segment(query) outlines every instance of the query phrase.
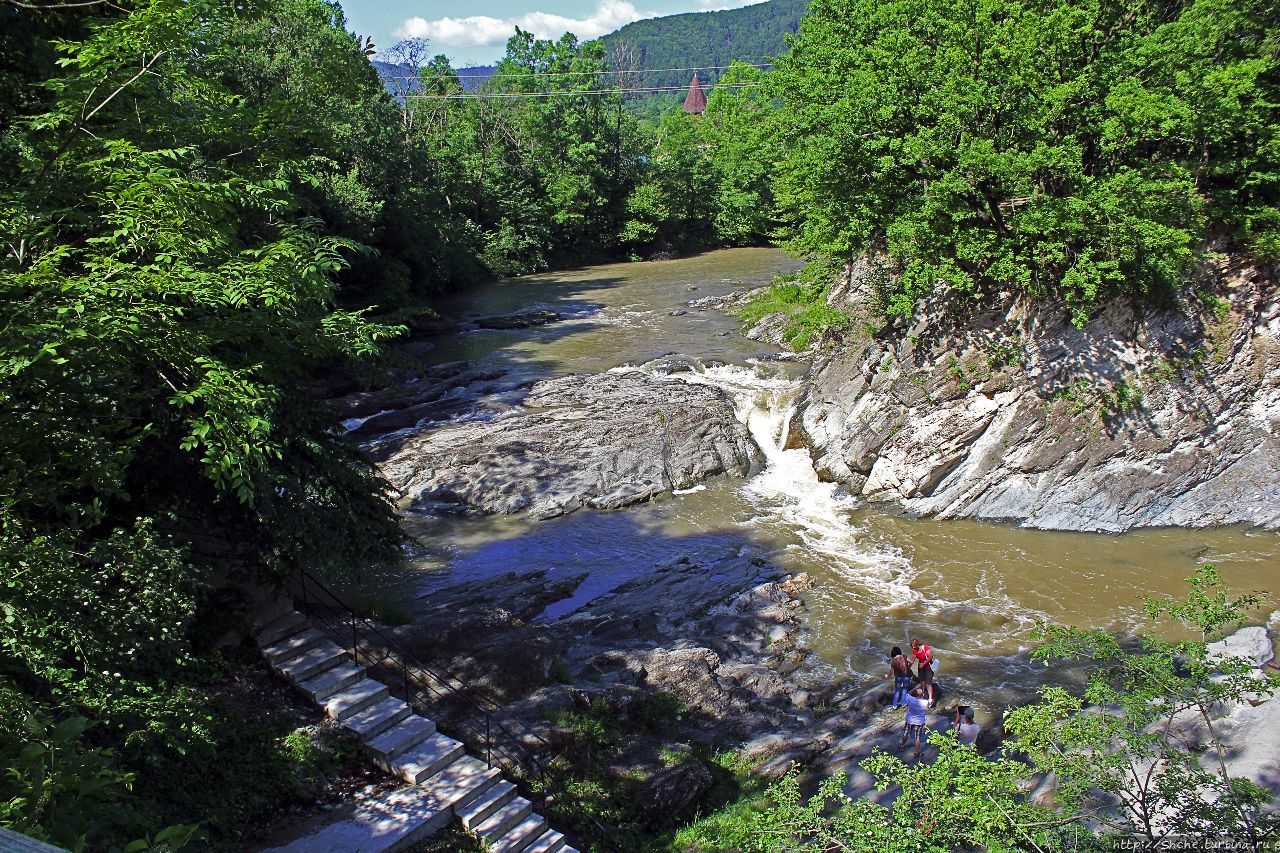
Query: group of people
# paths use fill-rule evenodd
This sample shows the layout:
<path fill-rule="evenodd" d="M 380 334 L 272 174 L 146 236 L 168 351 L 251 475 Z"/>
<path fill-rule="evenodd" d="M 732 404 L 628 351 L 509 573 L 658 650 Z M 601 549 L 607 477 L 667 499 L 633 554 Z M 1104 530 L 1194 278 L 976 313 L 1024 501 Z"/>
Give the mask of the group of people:
<path fill-rule="evenodd" d="M 891 651 L 889 674 L 894 680 L 893 708 L 906 707 L 906 721 L 898 752 L 903 751 L 910 740 L 914 738 L 915 746 L 914 758 L 920 757 L 926 737 L 927 711 L 936 705 L 934 678 L 936 663 L 931 647 L 915 639 L 910 639 L 911 654 L 915 661 L 916 671 L 912 673 L 912 663 L 896 645 Z M 975 745 L 980 730 L 974 719 L 973 709 L 968 706 L 956 705 L 952 726 L 961 744 Z"/>

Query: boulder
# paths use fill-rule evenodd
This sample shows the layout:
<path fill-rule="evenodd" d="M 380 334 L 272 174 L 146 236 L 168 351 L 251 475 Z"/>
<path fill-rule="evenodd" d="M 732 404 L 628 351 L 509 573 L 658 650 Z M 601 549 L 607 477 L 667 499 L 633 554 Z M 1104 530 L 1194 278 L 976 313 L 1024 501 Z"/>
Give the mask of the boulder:
<path fill-rule="evenodd" d="M 407 507 L 421 511 L 526 512 L 543 519 L 583 508 L 613 509 L 644 501 L 676 489 L 686 489 L 714 475 L 747 476 L 763 458 L 726 395 L 718 389 L 629 371 L 566 377 L 534 383 L 518 409 L 496 419 L 447 424 L 397 441 L 379 460 L 382 473 L 401 494 Z"/>
<path fill-rule="evenodd" d="M 1257 705 L 1243 705 L 1215 724 L 1215 730 L 1223 745 L 1222 757 L 1231 776 L 1247 778 L 1273 792 L 1279 798 L 1272 803 L 1272 811 L 1280 806 L 1280 698 L 1272 698 Z M 1201 759 L 1206 768 L 1215 769 L 1218 756 L 1216 751 L 1211 747 Z"/>
<path fill-rule="evenodd" d="M 658 771 L 641 784 L 636 792 L 637 801 L 641 811 L 655 821 L 664 821 L 679 813 L 702 796 L 712 786 L 713 780 L 709 769 L 701 761 L 690 761 Z"/>
<path fill-rule="evenodd" d="M 730 696 L 717 677 L 716 671 L 720 666 L 721 658 L 708 648 L 687 648 L 670 650 L 659 648 L 641 658 L 643 670 L 642 676 L 644 684 L 676 696 L 685 707 L 716 715 L 723 714 L 729 705 Z"/>
<path fill-rule="evenodd" d="M 482 317 L 473 321 L 478 328 L 494 330 L 508 330 L 529 328 L 549 324 L 563 319 L 563 315 L 553 310 L 536 309 Z"/>
<path fill-rule="evenodd" d="M 1260 667 L 1275 656 L 1273 644 L 1267 629 L 1260 626 L 1251 626 L 1242 628 L 1222 640 L 1208 644 L 1207 649 L 1210 660 L 1220 660 L 1226 658 L 1246 659 L 1255 666 Z"/>

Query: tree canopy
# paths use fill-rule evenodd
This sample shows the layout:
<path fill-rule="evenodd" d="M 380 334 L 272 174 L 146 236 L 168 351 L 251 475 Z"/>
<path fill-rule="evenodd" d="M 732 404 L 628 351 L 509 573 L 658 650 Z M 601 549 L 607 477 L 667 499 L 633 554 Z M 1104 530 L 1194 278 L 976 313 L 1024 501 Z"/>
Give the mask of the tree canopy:
<path fill-rule="evenodd" d="M 1082 323 L 1093 306 L 1114 293 L 1160 293 L 1180 280 L 1211 236 L 1224 236 L 1265 257 L 1276 256 L 1280 194 L 1280 118 L 1277 114 L 1280 61 L 1274 48 L 1276 13 L 1273 3 L 1206 0 L 1174 3 L 1041 0 L 925 1 L 817 0 L 772 77 L 785 155 L 780 161 L 776 188 L 792 247 L 842 260 L 867 252 L 890 261 L 895 274 L 883 306 L 891 314 L 907 314 L 917 300 L 942 288 L 973 292 L 1007 288 L 1068 301 Z"/>

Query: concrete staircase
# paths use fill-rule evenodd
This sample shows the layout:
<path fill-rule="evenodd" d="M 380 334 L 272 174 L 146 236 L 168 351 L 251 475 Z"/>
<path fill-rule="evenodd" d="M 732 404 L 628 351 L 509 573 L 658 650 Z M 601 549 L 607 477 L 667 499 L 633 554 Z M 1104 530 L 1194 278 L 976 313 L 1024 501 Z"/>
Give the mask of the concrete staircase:
<path fill-rule="evenodd" d="M 499 770 L 465 754 L 463 744 L 436 731 L 434 722 L 417 714 L 403 701 L 390 695 L 388 686 L 366 676 L 364 668 L 354 664 L 344 649 L 310 625 L 305 615 L 290 609 L 260 624 L 257 641 L 270 667 L 321 706 L 326 714 L 357 735 L 370 759 L 388 773 L 406 781 L 406 785 L 359 804 L 330 820 L 306 829 L 301 836 L 283 846 L 269 848 L 276 853 L 378 853 L 401 850 L 420 841 L 454 821 L 483 838 L 493 853 L 576 853 L 562 834 L 549 828 L 544 818 L 534 813 L 531 802 L 517 795 L 515 786 L 502 778 Z"/>

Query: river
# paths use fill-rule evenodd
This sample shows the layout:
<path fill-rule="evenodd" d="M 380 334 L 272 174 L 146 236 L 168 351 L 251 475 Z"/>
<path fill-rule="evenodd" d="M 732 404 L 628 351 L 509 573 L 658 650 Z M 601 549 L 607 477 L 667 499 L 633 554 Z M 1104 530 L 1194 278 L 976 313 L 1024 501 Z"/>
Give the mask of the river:
<path fill-rule="evenodd" d="M 507 370 L 509 384 L 571 373 L 645 369 L 650 362 L 673 353 L 689 357 L 697 369 L 670 378 L 716 385 L 728 393 L 768 460 L 762 471 L 747 480 L 718 479 L 683 493 L 615 512 L 583 511 L 547 521 L 510 517 L 436 519 L 410 516 L 405 522 L 416 543 L 407 566 L 377 581 L 384 595 L 419 596 L 437 584 L 476 580 L 514 570 L 547 569 L 554 575 L 590 572 L 573 599 L 553 605 L 542 618 L 558 618 L 628 578 L 674 557 L 723 554 L 726 549 L 751 548 L 789 570 L 808 572 L 816 581 L 807 601 L 810 643 L 830 664 L 856 678 L 879 672 L 888 647 L 915 635 L 932 644 L 941 663 L 940 678 L 972 701 L 992 706 L 1021 700 L 1047 675 L 1020 653 L 1031 647 L 1030 631 L 1040 619 L 1125 631 L 1140 627 L 1143 595 L 1180 594 L 1197 563 L 1216 562 L 1233 590 L 1275 589 L 1280 535 L 1246 529 L 1155 529 L 1120 535 L 1048 532 L 987 523 L 911 519 L 884 508 L 862 505 L 832 484 L 819 482 L 804 450 L 782 450 L 788 410 L 800 387 L 805 364 L 740 335 L 738 320 L 721 312 L 689 310 L 688 301 L 763 284 L 798 264 L 774 249 L 733 249 L 671 261 L 603 265 L 503 281 L 473 289 L 439 306 L 445 316 L 477 316 L 534 308 L 558 310 L 565 321 L 513 332 L 484 330 L 437 338 L 427 361 L 468 360 L 478 367 Z"/>

